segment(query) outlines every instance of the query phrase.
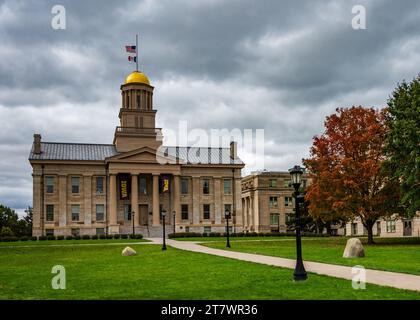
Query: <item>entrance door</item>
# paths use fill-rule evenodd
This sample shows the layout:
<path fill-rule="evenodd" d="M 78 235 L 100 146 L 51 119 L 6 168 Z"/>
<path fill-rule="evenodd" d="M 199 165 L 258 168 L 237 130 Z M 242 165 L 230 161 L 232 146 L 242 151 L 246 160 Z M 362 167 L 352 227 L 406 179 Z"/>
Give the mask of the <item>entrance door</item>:
<path fill-rule="evenodd" d="M 412 221 L 410 220 L 404 220 L 403 236 L 411 236 L 412 234 Z"/>
<path fill-rule="evenodd" d="M 148 225 L 148 207 L 147 203 L 146 205 L 141 204 L 140 206 L 139 204 L 140 220 L 140 225 L 144 226 L 147 225 Z"/>

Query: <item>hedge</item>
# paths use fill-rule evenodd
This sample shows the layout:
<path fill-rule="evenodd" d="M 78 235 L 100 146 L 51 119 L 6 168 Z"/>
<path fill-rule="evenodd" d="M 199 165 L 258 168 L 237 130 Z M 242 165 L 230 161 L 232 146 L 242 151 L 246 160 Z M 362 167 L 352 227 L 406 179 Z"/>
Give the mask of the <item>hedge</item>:
<path fill-rule="evenodd" d="M 57 240 L 78 240 L 82 239 L 86 240 L 95 239 L 142 239 L 144 235 L 140 234 L 131 235 L 127 234 L 117 234 L 115 235 L 96 235 L 88 236 L 90 235 L 76 236 L 70 236 L 72 235 L 67 236 L 61 235 L 55 236 L 51 235 L 47 236 L 40 236 L 38 237 L 34 236 L 30 237 L 26 236 L 19 237 L 13 236 L 0 237 L 0 242 L 6 242 L 27 241 L 29 240 L 34 241 Z M 201 235 L 200 233 L 196 236 Z"/>
<path fill-rule="evenodd" d="M 229 236 L 232 237 L 276 237 L 289 236 L 294 237 L 296 233 L 292 232 L 279 232 L 263 233 L 249 232 L 247 233 L 230 233 Z M 225 237 L 228 235 L 225 233 L 218 233 L 214 232 L 208 233 L 185 232 L 181 233 L 172 233 L 167 236 L 170 238 L 179 238 L 202 237 L 218 237 L 222 236 Z M 316 234 L 312 233 L 302 232 L 302 236 L 309 237 L 328 237 L 331 235 L 325 234 Z"/>

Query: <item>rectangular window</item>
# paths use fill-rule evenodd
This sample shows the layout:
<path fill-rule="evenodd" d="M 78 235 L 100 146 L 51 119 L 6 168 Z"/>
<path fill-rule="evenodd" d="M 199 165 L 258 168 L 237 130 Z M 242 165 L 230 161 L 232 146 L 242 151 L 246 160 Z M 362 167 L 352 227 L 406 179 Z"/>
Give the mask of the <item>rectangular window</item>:
<path fill-rule="evenodd" d="M 46 193 L 53 193 L 54 191 L 54 177 L 50 176 L 47 176 L 46 179 Z"/>
<path fill-rule="evenodd" d="M 103 228 L 96 228 L 96 235 L 104 235 L 105 233 L 105 229 Z"/>
<path fill-rule="evenodd" d="M 188 178 L 181 178 L 181 194 L 188 194 Z"/>
<path fill-rule="evenodd" d="M 79 221 L 80 209 L 80 205 L 71 205 L 71 209 L 72 221 Z"/>
<path fill-rule="evenodd" d="M 396 224 L 395 220 L 388 220 L 387 222 L 386 220 L 386 225 L 387 233 L 395 233 L 396 231 Z"/>
<path fill-rule="evenodd" d="M 104 193 L 104 178 L 102 177 L 96 177 L 96 192 L 97 194 L 101 194 Z"/>
<path fill-rule="evenodd" d="M 203 219 L 207 220 L 210 219 L 210 204 L 204 204 L 203 207 Z"/>
<path fill-rule="evenodd" d="M 225 195 L 232 194 L 232 180 L 230 179 L 224 179 L 224 193 Z"/>
<path fill-rule="evenodd" d="M 274 208 L 278 207 L 278 198 L 274 196 L 270 196 L 269 199 L 269 204 L 270 208 Z"/>
<path fill-rule="evenodd" d="M 181 216 L 182 220 L 188 220 L 189 216 L 188 209 L 188 205 L 186 204 L 182 204 L 181 207 Z"/>
<path fill-rule="evenodd" d="M 278 225 L 279 221 L 279 215 L 277 214 L 270 214 L 270 224 L 273 225 Z"/>
<path fill-rule="evenodd" d="M 131 220 L 131 205 L 129 204 L 125 204 L 124 207 L 124 219 L 127 220 Z"/>
<path fill-rule="evenodd" d="M 71 235 L 74 236 L 80 236 L 80 228 L 72 228 L 71 231 Z"/>
<path fill-rule="evenodd" d="M 96 204 L 96 221 L 104 221 L 104 205 L 102 204 Z"/>
<path fill-rule="evenodd" d="M 285 197 L 285 207 L 292 206 L 293 198 L 291 197 Z"/>
<path fill-rule="evenodd" d="M 72 189 L 72 193 L 79 193 L 79 177 L 72 177 L 71 180 Z"/>
<path fill-rule="evenodd" d="M 140 179 L 140 194 L 146 195 L 147 193 L 147 182 L 146 178 L 142 177 Z"/>
<path fill-rule="evenodd" d="M 204 233 L 210 233 L 211 231 L 211 227 L 209 226 L 204 226 Z"/>
<path fill-rule="evenodd" d="M 54 236 L 54 229 L 46 229 L 46 236 Z"/>
<path fill-rule="evenodd" d="M 232 234 L 233 232 L 233 227 L 231 226 L 229 226 L 229 234 Z M 225 225 L 225 232 L 227 232 L 227 228 Z"/>
<path fill-rule="evenodd" d="M 289 188 L 287 187 L 292 187 L 291 180 L 284 180 L 284 187 Z"/>
<path fill-rule="evenodd" d="M 357 223 L 352 223 L 351 226 L 352 231 L 351 229 L 352 236 L 353 235 L 357 235 L 358 231 L 357 228 L 358 230 L 357 225 Z"/>
<path fill-rule="evenodd" d="M 277 179 L 270 179 L 269 182 L 269 186 L 270 188 L 274 188 L 277 187 Z"/>
<path fill-rule="evenodd" d="M 54 205 L 48 204 L 46 206 L 46 221 L 54 221 Z"/>
<path fill-rule="evenodd" d="M 136 102 L 137 100 L 137 109 L 140 109 L 141 101 L 140 100 L 140 96 L 138 93 L 136 96 L 137 98 Z"/>
<path fill-rule="evenodd" d="M 201 190 L 203 190 L 203 194 L 210 194 L 210 180 L 208 179 L 203 179 L 202 185 L 203 189 Z"/>

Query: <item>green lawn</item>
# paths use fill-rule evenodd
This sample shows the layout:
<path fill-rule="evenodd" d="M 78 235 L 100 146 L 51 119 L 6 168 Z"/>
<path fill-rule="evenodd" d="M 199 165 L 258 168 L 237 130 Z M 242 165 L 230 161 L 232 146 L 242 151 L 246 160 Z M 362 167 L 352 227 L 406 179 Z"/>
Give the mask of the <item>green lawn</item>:
<path fill-rule="evenodd" d="M 343 252 L 346 244 L 347 238 L 341 237 L 331 237 L 329 238 L 303 238 L 302 243 L 303 259 L 309 261 L 325 262 L 342 265 L 353 266 L 357 264 L 362 265 L 366 268 L 414 274 L 420 275 L 420 238 L 397 238 L 393 239 L 379 238 L 375 240 L 377 243 L 373 245 L 367 245 L 365 238 L 361 238 L 364 245 L 365 253 L 366 257 L 355 259 L 347 259 L 342 257 Z M 285 240 L 267 241 L 231 241 L 232 246 L 231 250 L 251 253 L 255 253 L 272 256 L 276 256 L 295 259 L 296 255 L 294 238 L 289 241 Z M 202 245 L 204 245 L 215 248 L 226 249 L 224 240 L 220 238 L 219 242 L 211 241 Z M 269 240 L 268 236 L 265 240 Z"/>
<path fill-rule="evenodd" d="M 367 284 L 366 290 L 353 290 L 350 281 L 312 274 L 306 282 L 292 282 L 292 270 L 257 264 L 203 254 L 177 250 L 169 247 L 166 252 L 161 252 L 161 246 L 149 244 L 134 244 L 130 245 L 140 254 L 130 257 L 121 257 L 121 251 L 126 245 L 105 245 L 101 246 L 60 246 L 4 247 L 0 249 L 0 299 L 420 299 L 420 293 Z M 51 286 L 51 268 L 55 265 L 62 265 L 66 268 L 67 282 L 67 290 L 53 290 Z"/>

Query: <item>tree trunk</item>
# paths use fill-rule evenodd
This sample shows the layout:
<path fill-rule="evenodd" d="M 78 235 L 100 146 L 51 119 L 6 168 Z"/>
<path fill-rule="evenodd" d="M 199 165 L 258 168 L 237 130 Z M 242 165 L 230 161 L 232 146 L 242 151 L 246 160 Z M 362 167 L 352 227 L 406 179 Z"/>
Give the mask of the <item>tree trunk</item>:
<path fill-rule="evenodd" d="M 373 244 L 375 243 L 373 237 L 373 231 L 374 221 L 369 221 L 371 220 L 367 221 L 365 226 L 367 230 L 368 234 L 368 244 Z"/>

